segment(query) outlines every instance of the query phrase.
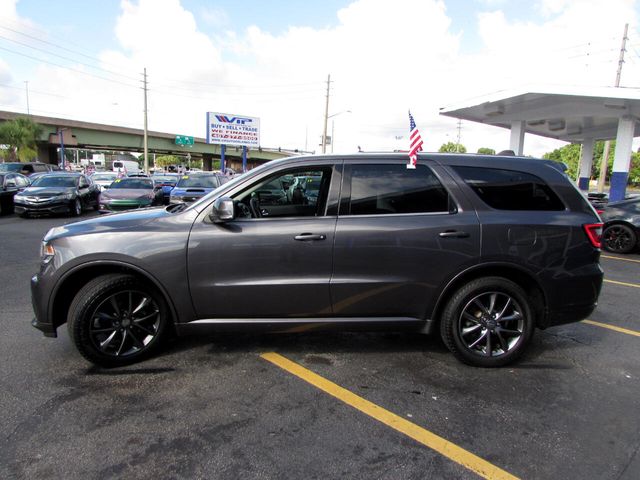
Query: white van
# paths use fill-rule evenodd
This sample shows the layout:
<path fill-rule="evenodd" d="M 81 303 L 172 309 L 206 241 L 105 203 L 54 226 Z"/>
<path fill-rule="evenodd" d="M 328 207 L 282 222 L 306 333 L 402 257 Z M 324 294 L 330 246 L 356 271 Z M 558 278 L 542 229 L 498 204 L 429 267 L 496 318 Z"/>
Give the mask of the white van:
<path fill-rule="evenodd" d="M 138 164 L 136 161 L 122 160 L 118 160 L 113 162 L 112 169 L 114 172 L 121 173 L 132 174 L 136 173 L 140 173 L 140 169 Z"/>

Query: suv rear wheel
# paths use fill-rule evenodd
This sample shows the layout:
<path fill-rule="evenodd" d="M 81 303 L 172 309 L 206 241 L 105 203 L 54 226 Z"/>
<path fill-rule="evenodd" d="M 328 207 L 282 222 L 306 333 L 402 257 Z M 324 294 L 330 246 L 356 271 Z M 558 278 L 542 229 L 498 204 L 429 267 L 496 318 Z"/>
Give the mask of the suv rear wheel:
<path fill-rule="evenodd" d="M 441 335 L 448 348 L 459 360 L 470 365 L 485 367 L 497 367 L 505 365 L 517 359 L 522 353 L 532 337 L 534 326 L 534 320 L 531 307 L 523 289 L 513 282 L 501 277 L 486 277 L 474 280 L 460 288 L 448 302 L 443 313 L 441 325 Z"/>
<path fill-rule="evenodd" d="M 157 291 L 133 276 L 120 274 L 110 274 L 96 278 L 85 285 L 76 295 L 70 307 L 67 322 L 70 336 L 79 352 L 91 362 L 107 367 L 127 365 L 147 357 L 157 350 L 162 342 L 169 318 L 166 302 Z"/>

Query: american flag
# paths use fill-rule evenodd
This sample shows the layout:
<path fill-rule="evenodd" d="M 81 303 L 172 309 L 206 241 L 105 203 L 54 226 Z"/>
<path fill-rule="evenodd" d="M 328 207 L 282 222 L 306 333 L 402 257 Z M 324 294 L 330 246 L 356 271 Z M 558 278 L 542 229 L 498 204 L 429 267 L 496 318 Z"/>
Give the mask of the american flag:
<path fill-rule="evenodd" d="M 417 153 L 423 150 L 422 148 L 423 142 L 419 131 L 416 126 L 415 121 L 409 110 L 410 130 L 410 136 L 409 159 L 409 163 L 406 168 L 416 168 L 417 158 Z"/>

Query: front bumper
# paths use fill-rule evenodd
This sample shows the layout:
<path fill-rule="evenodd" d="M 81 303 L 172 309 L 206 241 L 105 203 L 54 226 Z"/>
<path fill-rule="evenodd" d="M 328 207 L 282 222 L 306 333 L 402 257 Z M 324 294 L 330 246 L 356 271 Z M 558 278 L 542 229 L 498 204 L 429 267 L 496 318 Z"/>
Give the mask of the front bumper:
<path fill-rule="evenodd" d="M 32 305 L 35 316 L 32 321 L 31 325 L 42 332 L 47 337 L 57 337 L 56 329 L 52 323 L 47 323 L 43 320 L 49 320 L 47 313 L 47 307 L 49 298 L 48 293 L 49 289 L 42 285 L 38 273 L 31 278 L 31 289 Z"/>
<path fill-rule="evenodd" d="M 99 213 L 108 213 L 121 212 L 134 209 L 145 208 L 152 206 L 152 201 L 139 201 L 121 200 L 104 202 L 100 202 L 100 206 Z"/>
<path fill-rule="evenodd" d="M 43 214 L 49 214 L 68 213 L 70 210 L 70 203 L 74 200 L 60 200 L 41 202 L 16 202 L 14 199 L 14 205 L 15 213 L 20 214 L 28 213 Z"/>

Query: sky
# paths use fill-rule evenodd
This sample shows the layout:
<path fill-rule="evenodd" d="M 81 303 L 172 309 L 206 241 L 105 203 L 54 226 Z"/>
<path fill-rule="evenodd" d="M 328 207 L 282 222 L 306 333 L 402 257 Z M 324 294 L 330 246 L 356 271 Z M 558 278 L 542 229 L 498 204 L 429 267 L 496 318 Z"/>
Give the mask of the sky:
<path fill-rule="evenodd" d="M 629 23 L 629 39 L 623 67 L 621 87 L 640 87 L 640 33 L 638 29 L 639 5 L 633 0 L 258 0 L 235 2 L 208 0 L 56 0 L 0 0 L 0 110 L 27 113 L 27 88 L 31 114 L 143 128 L 142 71 L 148 70 L 149 130 L 202 137 L 206 134 L 206 111 L 260 117 L 262 147 L 320 152 L 328 75 L 330 82 L 328 135 L 333 134 L 335 152 L 407 150 L 410 109 L 421 132 L 426 151 L 436 151 L 444 143 L 458 139 L 471 153 L 484 146 L 499 151 L 509 147 L 509 130 L 462 121 L 438 115 L 440 108 L 505 89 L 525 89 L 530 85 L 561 86 L 614 86 L 624 24 Z M 538 156 L 564 144 L 527 134 L 523 153 Z"/>

